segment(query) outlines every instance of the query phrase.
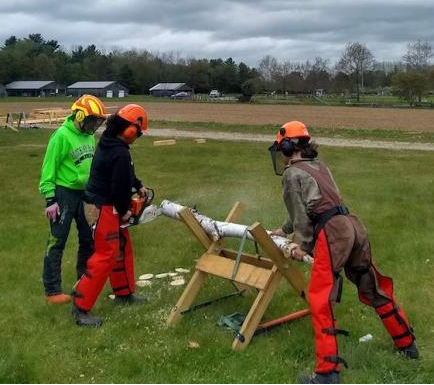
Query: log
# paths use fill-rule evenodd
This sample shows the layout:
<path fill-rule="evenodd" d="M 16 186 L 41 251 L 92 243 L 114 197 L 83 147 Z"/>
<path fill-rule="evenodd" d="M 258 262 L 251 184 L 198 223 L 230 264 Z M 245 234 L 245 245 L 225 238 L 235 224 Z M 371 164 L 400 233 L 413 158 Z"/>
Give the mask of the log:
<path fill-rule="evenodd" d="M 250 240 L 255 240 L 248 230 L 248 226 L 234 223 L 217 221 L 204 215 L 200 214 L 197 210 L 189 208 L 192 213 L 206 233 L 215 241 L 225 237 L 234 238 L 241 238 L 245 237 Z M 178 220 L 182 220 L 178 213 L 186 207 L 182 205 L 168 200 L 163 200 L 160 206 L 161 214 L 170 218 Z M 291 252 L 297 245 L 284 237 L 269 235 L 272 240 L 288 259 L 291 257 Z M 310 264 L 313 264 L 313 258 L 307 254 L 303 258 L 303 262 Z M 270 234 L 271 230 L 266 232 Z"/>

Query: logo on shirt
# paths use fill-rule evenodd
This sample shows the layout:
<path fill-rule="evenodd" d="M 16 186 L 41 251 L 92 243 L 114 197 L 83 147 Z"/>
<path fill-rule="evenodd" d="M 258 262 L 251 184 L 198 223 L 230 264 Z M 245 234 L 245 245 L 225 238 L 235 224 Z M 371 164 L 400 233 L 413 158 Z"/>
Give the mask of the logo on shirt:
<path fill-rule="evenodd" d="M 86 144 L 77 148 L 69 154 L 73 160 L 75 165 L 79 165 L 81 163 L 85 160 L 91 158 L 93 158 L 95 150 L 95 146 L 93 145 Z"/>

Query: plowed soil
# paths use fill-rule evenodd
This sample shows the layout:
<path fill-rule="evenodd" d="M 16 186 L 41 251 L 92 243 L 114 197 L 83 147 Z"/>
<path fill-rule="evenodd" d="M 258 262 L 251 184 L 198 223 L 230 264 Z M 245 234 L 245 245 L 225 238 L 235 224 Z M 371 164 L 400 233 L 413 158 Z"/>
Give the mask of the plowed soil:
<path fill-rule="evenodd" d="M 316 106 L 272 105 L 259 105 L 177 102 L 165 103 L 153 102 L 143 104 L 147 110 L 151 120 L 202 122 L 217 122 L 229 124 L 255 124 L 259 125 L 272 124 L 278 125 L 289 120 L 300 120 L 311 126 L 320 127 L 359 129 L 396 129 L 410 131 L 417 131 L 434 132 L 434 109 L 417 110 L 411 109 L 375 108 Z M 28 113 L 37 108 L 68 108 L 71 103 L 62 103 L 50 101 L 36 102 L 11 103 L 7 102 L 0 103 L 0 116 L 9 112 L 18 112 L 23 111 Z M 127 103 L 111 102 L 105 102 L 108 107 L 120 107 Z"/>

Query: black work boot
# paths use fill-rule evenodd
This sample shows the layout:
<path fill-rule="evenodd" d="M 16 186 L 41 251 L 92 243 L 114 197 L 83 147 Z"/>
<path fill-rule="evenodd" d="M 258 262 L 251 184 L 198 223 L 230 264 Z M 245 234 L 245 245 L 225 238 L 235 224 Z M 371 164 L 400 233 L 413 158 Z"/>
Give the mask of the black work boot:
<path fill-rule="evenodd" d="M 115 296 L 114 303 L 117 305 L 141 305 L 145 303 L 147 301 L 145 297 L 135 296 L 137 295 L 131 294 L 127 294 L 129 295 L 119 296 Z"/>
<path fill-rule="evenodd" d="M 413 341 L 413 343 L 407 347 L 400 349 L 400 350 L 405 357 L 411 359 L 418 359 L 419 357 L 419 351 L 417 345 L 415 341 Z"/>
<path fill-rule="evenodd" d="M 94 316 L 89 313 L 89 312 L 81 310 L 74 306 L 72 310 L 72 314 L 74 319 L 75 319 L 77 325 L 83 327 L 91 327 L 98 328 L 102 326 L 103 320 L 99 317 Z"/>
<path fill-rule="evenodd" d="M 311 376 L 303 375 L 300 377 L 300 382 L 304 384 L 340 384 L 340 379 L 339 372 L 333 371 L 332 372 L 324 374 L 316 373 L 315 374 Z"/>

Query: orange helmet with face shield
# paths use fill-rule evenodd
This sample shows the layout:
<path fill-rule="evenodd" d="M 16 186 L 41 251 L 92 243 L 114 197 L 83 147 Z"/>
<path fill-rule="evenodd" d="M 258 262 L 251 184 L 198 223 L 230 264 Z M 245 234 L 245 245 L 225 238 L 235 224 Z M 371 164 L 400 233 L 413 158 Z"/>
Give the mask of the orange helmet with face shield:
<path fill-rule="evenodd" d="M 280 144 L 282 140 L 286 138 L 290 139 L 297 138 L 306 138 L 310 139 L 311 137 L 305 124 L 299 121 L 291 121 L 282 125 L 278 133 L 276 139 L 277 143 Z"/>
<path fill-rule="evenodd" d="M 299 121 L 291 121 L 282 125 L 277 133 L 276 140 L 269 148 L 274 170 L 277 175 L 282 175 L 287 161 L 281 156 L 287 157 L 291 157 L 296 150 L 307 145 L 311 137 L 305 124 Z"/>

